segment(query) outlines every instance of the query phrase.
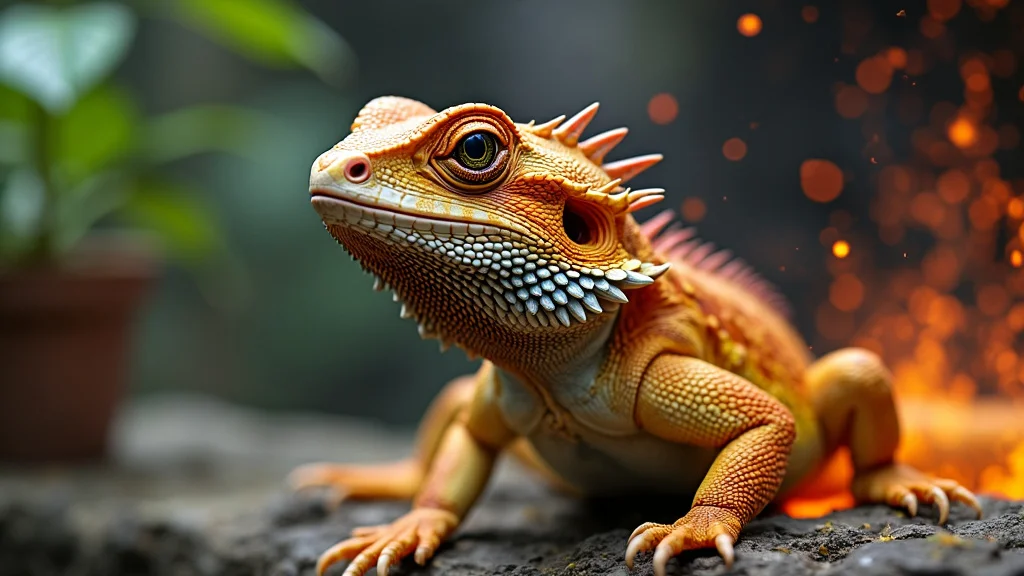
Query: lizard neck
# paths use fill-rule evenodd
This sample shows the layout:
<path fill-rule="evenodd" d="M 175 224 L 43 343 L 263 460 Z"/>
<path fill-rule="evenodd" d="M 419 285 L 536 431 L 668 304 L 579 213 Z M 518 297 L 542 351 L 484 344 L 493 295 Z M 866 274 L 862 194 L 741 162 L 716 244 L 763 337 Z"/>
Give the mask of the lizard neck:
<path fill-rule="evenodd" d="M 533 346 L 534 353 L 524 355 L 520 352 L 504 349 L 495 350 L 485 357 L 497 366 L 501 371 L 515 376 L 520 380 L 551 391 L 592 381 L 603 361 L 617 321 L 619 310 L 615 310 L 588 321 L 586 330 L 566 338 L 567 334 L 533 335 L 537 340 Z"/>

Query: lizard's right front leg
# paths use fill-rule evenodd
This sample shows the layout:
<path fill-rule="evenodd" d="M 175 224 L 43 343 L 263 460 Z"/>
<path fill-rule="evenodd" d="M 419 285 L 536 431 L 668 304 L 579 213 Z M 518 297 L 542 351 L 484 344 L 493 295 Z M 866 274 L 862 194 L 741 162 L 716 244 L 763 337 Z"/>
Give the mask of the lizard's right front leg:
<path fill-rule="evenodd" d="M 488 363 L 479 374 L 476 392 L 473 399 L 447 428 L 427 471 L 425 478 L 413 502 L 413 510 L 391 523 L 379 526 L 355 528 L 350 538 L 337 544 L 322 554 L 317 563 L 317 575 L 321 576 L 332 565 L 343 560 L 351 560 L 344 576 L 360 576 L 376 565 L 379 576 L 386 576 L 390 568 L 412 553 L 417 564 L 423 565 L 435 552 L 443 540 L 452 534 L 484 489 L 490 477 L 498 454 L 515 436 L 506 426 L 488 392 L 495 376 Z"/>

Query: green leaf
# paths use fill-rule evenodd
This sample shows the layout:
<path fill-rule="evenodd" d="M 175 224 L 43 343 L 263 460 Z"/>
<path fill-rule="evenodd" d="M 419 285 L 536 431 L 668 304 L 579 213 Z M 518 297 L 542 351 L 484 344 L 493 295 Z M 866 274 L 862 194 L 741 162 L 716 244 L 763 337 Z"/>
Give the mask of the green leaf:
<path fill-rule="evenodd" d="M 251 288 L 247 272 L 242 264 L 232 253 L 208 207 L 199 200 L 199 193 L 184 186 L 165 182 L 148 182 L 142 184 L 132 198 L 118 214 L 119 219 L 133 226 L 153 233 L 161 243 L 167 255 L 189 271 L 205 299 L 214 307 L 229 310 L 245 306 Z"/>
<path fill-rule="evenodd" d="M 8 177 L 5 185 L 0 192 L 0 254 L 6 260 L 17 258 L 24 252 L 28 250 L 40 227 L 43 214 L 44 202 L 43 184 L 37 173 L 27 167 L 13 171 Z"/>
<path fill-rule="evenodd" d="M 118 214 L 119 218 L 135 226 L 153 232 L 159 239 L 170 256 L 187 264 L 194 264 L 223 249 L 224 244 L 219 228 L 208 207 L 198 200 L 198 193 L 182 185 L 159 182 L 143 182 Z"/>
<path fill-rule="evenodd" d="M 143 140 L 144 153 L 152 162 L 163 163 L 206 152 L 223 152 L 246 156 L 252 154 L 252 142 L 264 135 L 264 128 L 270 120 L 268 116 L 260 112 L 240 107 L 221 105 L 201 105 L 174 111 L 152 119 L 145 128 Z"/>
<path fill-rule="evenodd" d="M 99 2 L 64 8 L 30 4 L 13 5 L 0 14 L 0 81 L 28 95 L 53 114 L 60 114 L 70 108 L 78 97 L 108 75 L 126 54 L 135 31 L 135 18 L 132 12 L 120 4 Z"/>
<path fill-rule="evenodd" d="M 291 1 L 284 0 L 178 0 L 176 15 L 186 23 L 245 56 L 264 65 L 279 67 L 301 66 L 311 70 L 328 83 L 343 84 L 354 71 L 354 54 L 350 47 L 335 31 Z"/>
<path fill-rule="evenodd" d="M 16 165 L 28 162 L 28 131 L 26 125 L 18 122 L 4 120 L 0 120 L 0 164 Z"/>
<path fill-rule="evenodd" d="M 132 151 L 139 114 L 132 99 L 121 90 L 111 87 L 102 87 L 87 94 L 63 117 L 58 120 L 55 128 L 53 158 L 64 179 L 72 183 L 77 183 L 91 175 L 106 169 L 119 160 L 124 158 Z"/>
<path fill-rule="evenodd" d="M 105 172 L 91 177 L 69 191 L 57 206 L 57 225 L 54 231 L 54 248 L 59 252 L 64 252 L 74 248 L 77 244 L 92 228 L 98 221 L 116 211 L 129 200 L 131 191 L 123 175 L 115 172 Z"/>

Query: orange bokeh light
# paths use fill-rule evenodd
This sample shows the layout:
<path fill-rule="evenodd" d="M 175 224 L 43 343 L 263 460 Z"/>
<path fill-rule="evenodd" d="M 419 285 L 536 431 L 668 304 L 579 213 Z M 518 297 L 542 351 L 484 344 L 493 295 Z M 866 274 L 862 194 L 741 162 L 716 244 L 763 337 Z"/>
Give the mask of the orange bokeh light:
<path fill-rule="evenodd" d="M 832 248 L 832 252 L 835 257 L 841 259 L 846 258 L 850 253 L 851 248 L 848 242 L 844 240 L 838 240 L 833 243 Z"/>
<path fill-rule="evenodd" d="M 738 161 L 744 158 L 747 152 L 747 145 L 743 140 L 737 137 L 727 139 L 722 148 L 723 155 L 728 159 L 734 161 Z"/>
<path fill-rule="evenodd" d="M 850 119 L 854 119 L 860 116 L 867 110 L 869 102 L 867 94 L 857 86 L 843 85 L 836 93 L 835 100 L 835 104 L 837 111 L 843 118 Z"/>
<path fill-rule="evenodd" d="M 927 4 L 929 15 L 937 21 L 943 21 L 950 20 L 958 14 L 961 8 L 962 0 L 928 0 Z"/>
<path fill-rule="evenodd" d="M 886 91 L 889 87 L 891 83 L 893 71 L 893 67 L 887 58 L 882 56 L 875 56 L 863 60 L 858 66 L 855 73 L 857 84 L 866 92 L 873 94 L 880 94 Z"/>
<path fill-rule="evenodd" d="M 824 159 L 808 159 L 801 164 L 800 171 L 801 186 L 806 196 L 813 201 L 825 203 L 833 200 L 839 196 L 842 191 L 844 180 L 842 170 L 832 162 Z"/>
<path fill-rule="evenodd" d="M 812 5 L 807 5 L 802 8 L 801 12 L 801 16 L 803 20 L 807 23 L 814 23 L 818 20 L 819 16 L 819 11 L 817 7 Z"/>
<path fill-rule="evenodd" d="M 851 312 L 859 308 L 863 302 L 865 290 L 863 283 L 854 275 L 850 273 L 844 273 L 836 278 L 830 286 L 829 293 L 829 300 L 833 306 L 837 309 L 844 312 Z"/>
<path fill-rule="evenodd" d="M 744 36 L 749 37 L 753 37 L 757 35 L 761 32 L 763 24 L 761 18 L 755 14 L 751 13 L 741 15 L 737 22 L 737 30 Z"/>
<path fill-rule="evenodd" d="M 959 170 L 948 170 L 938 177 L 936 184 L 937 190 L 940 197 L 949 204 L 956 204 L 965 200 L 970 192 L 971 185 L 970 178 L 963 172 Z"/>
<path fill-rule="evenodd" d="M 962 149 L 969 148 L 977 143 L 979 139 L 978 129 L 968 118 L 960 117 L 949 124 L 947 131 L 947 135 L 950 141 L 957 147 Z"/>
<path fill-rule="evenodd" d="M 1022 254 L 1021 250 L 1016 249 L 1011 252 L 1010 258 L 1010 262 L 1012 266 L 1016 268 L 1020 268 L 1024 263 L 1024 254 Z"/>
<path fill-rule="evenodd" d="M 688 197 L 683 202 L 681 208 L 681 213 L 684 219 L 690 222 L 695 223 L 701 221 L 706 216 L 707 208 L 705 203 L 702 199 L 695 197 Z"/>
<path fill-rule="evenodd" d="M 886 52 L 886 58 L 893 69 L 904 69 L 908 63 L 908 54 L 906 50 L 900 47 L 890 47 Z"/>
<path fill-rule="evenodd" d="M 1024 216 L 1024 199 L 1020 198 L 1014 198 L 1007 204 L 1007 213 L 1011 218 L 1020 219 Z"/>
<path fill-rule="evenodd" d="M 968 89 L 974 92 L 981 92 L 990 89 L 990 84 L 989 75 L 982 73 L 972 73 L 966 80 L 966 85 Z"/>
<path fill-rule="evenodd" d="M 649 117 L 655 124 L 664 125 L 668 124 L 674 121 L 678 114 L 678 105 L 677 101 L 673 95 L 666 93 L 660 93 L 655 95 L 650 99 L 647 109 Z"/>

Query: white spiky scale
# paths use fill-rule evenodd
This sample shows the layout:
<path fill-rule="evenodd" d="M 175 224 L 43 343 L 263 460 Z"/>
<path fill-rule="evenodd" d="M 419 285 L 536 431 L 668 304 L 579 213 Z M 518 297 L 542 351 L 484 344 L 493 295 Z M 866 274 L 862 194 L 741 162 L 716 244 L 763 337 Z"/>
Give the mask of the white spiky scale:
<path fill-rule="evenodd" d="M 471 278 L 459 280 L 462 293 L 475 305 L 499 317 L 523 326 L 542 327 L 559 325 L 571 326 L 572 322 L 586 322 L 590 316 L 608 312 L 629 301 L 623 290 L 647 285 L 668 268 L 668 264 L 657 264 L 631 259 L 608 268 L 575 267 L 560 256 L 550 258 L 555 248 L 548 242 L 530 243 L 517 233 L 483 225 L 449 226 L 430 225 L 423 219 L 393 217 L 396 226 L 382 227 L 372 218 L 360 216 L 345 219 L 395 243 L 402 241 L 448 260 Z M 436 328 L 425 319 L 418 318 L 411 307 L 404 304 L 400 313 L 404 317 L 418 319 L 422 337 L 437 337 Z M 377 290 L 388 286 L 382 280 L 376 278 L 374 285 Z M 401 302 L 396 293 L 393 300 Z"/>

